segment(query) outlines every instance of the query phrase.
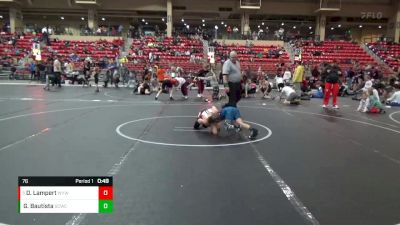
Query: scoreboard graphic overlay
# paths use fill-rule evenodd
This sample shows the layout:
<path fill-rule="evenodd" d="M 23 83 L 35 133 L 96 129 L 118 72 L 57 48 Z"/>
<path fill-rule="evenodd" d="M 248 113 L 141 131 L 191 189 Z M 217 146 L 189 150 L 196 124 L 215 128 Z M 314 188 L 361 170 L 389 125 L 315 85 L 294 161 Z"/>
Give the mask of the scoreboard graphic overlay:
<path fill-rule="evenodd" d="M 21 213 L 112 213 L 113 209 L 113 177 L 38 177 L 18 177 L 18 212 Z"/>

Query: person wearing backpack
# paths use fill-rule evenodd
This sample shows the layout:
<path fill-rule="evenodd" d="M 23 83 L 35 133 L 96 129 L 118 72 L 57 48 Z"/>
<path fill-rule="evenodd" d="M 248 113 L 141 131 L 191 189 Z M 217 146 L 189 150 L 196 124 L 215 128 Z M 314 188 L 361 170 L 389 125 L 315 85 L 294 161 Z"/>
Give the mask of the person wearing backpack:
<path fill-rule="evenodd" d="M 333 106 L 334 110 L 339 108 L 337 102 L 337 97 L 339 90 L 339 75 L 341 74 L 340 69 L 335 63 L 332 64 L 326 68 L 325 87 L 325 94 L 323 99 L 323 103 L 322 108 L 326 108 L 329 102 L 330 97 L 332 94 L 333 102 Z"/>

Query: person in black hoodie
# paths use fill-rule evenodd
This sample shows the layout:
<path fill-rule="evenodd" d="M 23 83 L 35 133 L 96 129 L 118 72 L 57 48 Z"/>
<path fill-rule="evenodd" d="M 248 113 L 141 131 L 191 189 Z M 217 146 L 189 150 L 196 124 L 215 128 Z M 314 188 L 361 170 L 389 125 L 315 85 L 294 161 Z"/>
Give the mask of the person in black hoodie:
<path fill-rule="evenodd" d="M 328 65 L 325 69 L 324 74 L 326 75 L 325 80 L 325 93 L 323 101 L 323 108 L 326 108 L 329 102 L 330 96 L 331 94 L 333 97 L 333 106 L 334 110 L 339 108 L 337 104 L 337 97 L 339 90 L 339 79 L 340 73 L 341 75 L 340 69 L 336 64 L 336 63 L 331 64 L 333 65 Z"/>

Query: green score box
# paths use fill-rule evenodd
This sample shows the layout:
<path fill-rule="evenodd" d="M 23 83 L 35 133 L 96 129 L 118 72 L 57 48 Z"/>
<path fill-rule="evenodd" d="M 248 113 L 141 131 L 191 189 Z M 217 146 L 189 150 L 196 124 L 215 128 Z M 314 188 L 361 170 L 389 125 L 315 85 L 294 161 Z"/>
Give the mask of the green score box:
<path fill-rule="evenodd" d="M 111 200 L 99 200 L 99 213 L 112 213 L 113 209 L 113 201 Z"/>

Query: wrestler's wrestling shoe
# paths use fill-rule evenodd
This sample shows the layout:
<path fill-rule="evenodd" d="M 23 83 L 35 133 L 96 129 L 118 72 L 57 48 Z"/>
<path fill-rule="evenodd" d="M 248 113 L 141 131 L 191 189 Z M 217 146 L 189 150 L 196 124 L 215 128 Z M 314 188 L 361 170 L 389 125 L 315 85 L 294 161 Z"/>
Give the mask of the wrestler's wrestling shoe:
<path fill-rule="evenodd" d="M 194 129 L 196 130 L 200 129 L 200 123 L 196 121 L 194 124 Z"/>
<path fill-rule="evenodd" d="M 258 134 L 258 130 L 254 128 L 250 128 L 250 134 L 248 138 L 252 140 L 256 138 Z"/>
<path fill-rule="evenodd" d="M 235 128 L 235 126 L 228 121 L 226 119 L 224 122 L 224 126 L 226 131 L 234 130 Z"/>

